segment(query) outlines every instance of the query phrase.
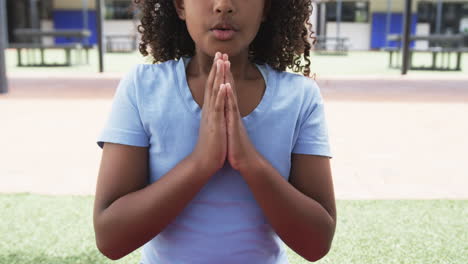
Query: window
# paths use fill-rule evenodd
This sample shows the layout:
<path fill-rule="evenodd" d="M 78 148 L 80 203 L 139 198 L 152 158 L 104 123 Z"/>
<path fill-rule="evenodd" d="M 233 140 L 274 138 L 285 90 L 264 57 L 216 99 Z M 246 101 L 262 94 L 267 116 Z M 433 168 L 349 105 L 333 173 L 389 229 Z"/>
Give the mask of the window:
<path fill-rule="evenodd" d="M 460 25 L 462 20 L 464 16 L 468 16 L 468 4 L 453 2 L 444 2 L 442 5 L 441 21 L 440 28 L 440 34 L 455 34 L 460 32 Z M 436 2 L 427 1 L 423 1 L 418 3 L 418 23 L 429 23 L 431 28 L 430 31 L 432 33 L 436 33 L 437 29 L 437 8 L 438 6 Z"/>
<path fill-rule="evenodd" d="M 442 13 L 442 19 L 441 32 L 447 34 L 451 34 L 451 33 L 455 34 L 459 33 L 460 25 L 461 20 L 463 16 L 463 4 L 461 3 L 452 3 L 448 2 L 450 3 L 445 3 L 443 4 Z"/>
<path fill-rule="evenodd" d="M 429 23 L 435 20 L 435 10 L 434 5 L 432 2 L 424 1 L 423 2 L 419 2 L 417 7 L 418 21 L 418 22 L 423 23 Z"/>
<path fill-rule="evenodd" d="M 132 0 L 106 0 L 105 3 L 105 18 L 108 19 L 133 19 L 135 10 Z"/>
<path fill-rule="evenodd" d="M 365 23 L 369 22 L 369 1 L 345 1 L 347 2 L 342 2 L 341 7 L 341 22 L 358 22 Z M 337 9 L 337 2 L 326 2 L 326 13 L 327 21 L 337 21 L 336 9 Z"/>
<path fill-rule="evenodd" d="M 40 19 L 45 20 L 52 20 L 52 12 L 53 8 L 52 4 L 52 0 L 42 0 L 38 2 L 39 6 L 39 15 Z"/>

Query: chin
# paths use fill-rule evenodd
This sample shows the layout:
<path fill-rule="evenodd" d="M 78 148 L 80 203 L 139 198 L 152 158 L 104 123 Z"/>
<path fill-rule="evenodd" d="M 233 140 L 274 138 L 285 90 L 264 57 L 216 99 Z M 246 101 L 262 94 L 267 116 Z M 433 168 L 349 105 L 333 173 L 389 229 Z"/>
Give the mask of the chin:
<path fill-rule="evenodd" d="M 228 54 L 229 57 L 234 57 L 238 56 L 241 52 L 242 51 L 238 48 L 236 48 L 230 47 L 226 45 L 214 45 L 207 49 L 205 53 L 208 54 L 213 57 L 215 56 L 216 52 L 218 52 L 218 51 L 224 54 Z"/>

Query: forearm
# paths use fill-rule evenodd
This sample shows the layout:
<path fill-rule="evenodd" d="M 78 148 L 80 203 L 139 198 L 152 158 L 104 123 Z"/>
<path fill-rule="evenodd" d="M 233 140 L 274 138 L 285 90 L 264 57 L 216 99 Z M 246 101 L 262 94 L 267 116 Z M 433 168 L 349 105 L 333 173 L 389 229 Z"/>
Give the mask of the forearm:
<path fill-rule="evenodd" d="M 115 259 L 121 258 L 138 248 L 161 232 L 166 226 L 174 220 L 205 184 L 214 172 L 201 166 L 190 156 L 188 156 L 165 175 L 155 182 L 140 190 L 128 194 L 116 200 L 107 208 L 101 212 L 96 223 L 96 236 L 100 250 L 110 258 Z"/>
<path fill-rule="evenodd" d="M 282 177 L 277 170 L 273 168 L 267 160 L 261 156 L 239 172 L 244 177 L 270 224 L 282 240 L 292 249 L 306 259 L 311 261 L 315 261 L 321 258 L 328 252 L 334 235 L 335 227 L 335 222 L 330 214 L 315 200 L 303 194 Z"/>

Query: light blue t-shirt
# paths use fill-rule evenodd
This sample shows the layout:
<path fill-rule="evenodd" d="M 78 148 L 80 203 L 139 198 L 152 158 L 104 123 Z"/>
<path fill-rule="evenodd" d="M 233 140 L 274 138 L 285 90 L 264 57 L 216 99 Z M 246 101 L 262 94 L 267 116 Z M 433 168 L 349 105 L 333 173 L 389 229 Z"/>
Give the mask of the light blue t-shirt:
<path fill-rule="evenodd" d="M 215 174 L 173 222 L 166 227 L 163 231 L 143 246 L 141 262 L 147 264 L 284 264 L 288 263 L 285 247 L 269 223 L 241 175 L 227 164 Z M 169 171 L 193 151 L 198 138 L 201 110 L 193 98 L 187 83 L 186 74 L 186 66 L 191 58 L 184 58 L 157 64 L 141 64 L 134 67 L 120 82 L 114 97 L 110 114 L 106 123 L 97 140 L 98 145 L 102 148 L 104 142 L 109 142 L 149 148 L 149 184 L 155 182 Z M 276 71 L 267 65 L 256 65 L 266 82 L 266 89 L 258 106 L 248 115 L 242 119 L 252 143 L 257 149 L 285 179 L 289 178 L 292 153 L 318 155 L 331 157 L 323 101 L 319 88 L 314 80 L 297 74 Z"/>

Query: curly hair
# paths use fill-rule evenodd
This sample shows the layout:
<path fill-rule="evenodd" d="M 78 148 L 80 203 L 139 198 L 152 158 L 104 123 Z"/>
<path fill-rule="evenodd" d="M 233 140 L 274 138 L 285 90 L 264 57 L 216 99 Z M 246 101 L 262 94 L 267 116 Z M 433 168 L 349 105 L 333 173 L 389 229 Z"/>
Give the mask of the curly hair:
<path fill-rule="evenodd" d="M 309 20 L 312 10 L 311 0 L 270 0 L 271 4 L 266 20 L 261 24 L 258 33 L 249 47 L 249 61 L 259 64 L 269 64 L 274 70 L 284 71 L 288 68 L 305 76 L 310 76 L 310 54 L 311 46 L 315 41 Z M 188 32 L 185 22 L 178 17 L 173 2 L 166 0 L 134 0 L 141 12 L 141 23 L 138 27 L 138 32 L 142 34 L 138 49 L 143 56 L 151 55 L 154 63 L 162 62 L 174 59 L 179 59 L 183 56 L 193 56 L 195 52 L 195 44 Z M 313 43 L 308 42 L 310 37 Z"/>

